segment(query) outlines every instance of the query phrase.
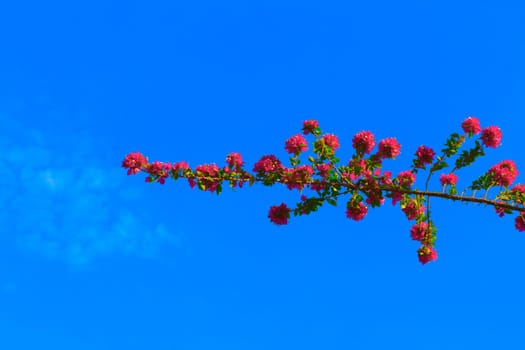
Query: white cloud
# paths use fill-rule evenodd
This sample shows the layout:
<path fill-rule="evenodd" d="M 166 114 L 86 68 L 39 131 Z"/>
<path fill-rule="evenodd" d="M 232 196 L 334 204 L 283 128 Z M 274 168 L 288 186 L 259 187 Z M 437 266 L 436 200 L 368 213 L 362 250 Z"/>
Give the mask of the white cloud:
<path fill-rule="evenodd" d="M 9 228 L 9 232 L 2 233 L 13 235 L 23 248 L 53 258 L 76 264 L 85 264 L 99 257 L 113 254 L 152 257 L 163 247 L 174 247 L 180 245 L 181 236 L 162 223 L 155 222 L 150 215 L 137 205 L 133 197 L 140 196 L 140 192 L 132 192 L 124 186 L 125 172 L 118 168 L 119 160 L 115 159 L 113 166 L 104 165 L 102 160 L 97 158 L 97 150 L 90 149 L 88 140 L 64 139 L 60 147 L 47 141 L 51 136 L 33 129 L 27 129 L 22 125 L 0 115 L 0 162 L 4 170 L 0 180 L 0 227 Z"/>

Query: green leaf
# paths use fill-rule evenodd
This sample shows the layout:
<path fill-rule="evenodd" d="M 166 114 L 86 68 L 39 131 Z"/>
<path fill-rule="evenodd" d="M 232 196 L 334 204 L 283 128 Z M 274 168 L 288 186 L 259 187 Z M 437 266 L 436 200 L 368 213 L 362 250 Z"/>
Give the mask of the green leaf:
<path fill-rule="evenodd" d="M 337 201 L 335 199 L 331 198 L 327 198 L 326 201 L 330 204 L 334 206 L 337 206 Z"/>

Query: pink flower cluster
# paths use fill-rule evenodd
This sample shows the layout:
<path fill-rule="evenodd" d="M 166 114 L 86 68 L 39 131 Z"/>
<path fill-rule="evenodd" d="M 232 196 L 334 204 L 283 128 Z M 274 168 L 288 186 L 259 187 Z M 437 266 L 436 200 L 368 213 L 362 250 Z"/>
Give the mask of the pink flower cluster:
<path fill-rule="evenodd" d="M 352 140 L 353 144 L 353 148 L 355 149 L 358 154 L 369 154 L 375 146 L 375 139 L 373 134 L 369 131 L 362 131 L 360 132 L 359 132 L 354 136 Z"/>
<path fill-rule="evenodd" d="M 169 172 L 172 168 L 172 165 L 169 163 L 165 163 L 158 161 L 149 164 L 145 166 L 146 170 L 150 175 L 145 178 L 145 182 L 152 182 L 155 178 L 161 184 L 165 184 L 165 179 L 169 176 Z"/>
<path fill-rule="evenodd" d="M 435 154 L 434 150 L 426 146 L 421 145 L 418 148 L 415 155 L 416 155 L 416 160 L 415 162 L 416 168 L 423 168 L 427 164 L 432 164 Z"/>
<path fill-rule="evenodd" d="M 172 170 L 176 172 L 182 172 L 188 169 L 189 167 L 188 163 L 184 161 L 179 161 L 181 162 L 177 162 L 172 165 Z"/>
<path fill-rule="evenodd" d="M 269 174 L 278 173 L 284 169 L 284 167 L 277 157 L 273 155 L 266 155 L 262 156 L 260 160 L 256 162 L 254 166 L 253 171 L 260 175 L 264 175 Z"/>
<path fill-rule="evenodd" d="M 495 126 L 490 126 L 482 130 L 482 134 L 481 137 L 483 144 L 487 147 L 497 148 L 501 143 L 502 138 L 502 134 L 501 129 Z"/>
<path fill-rule="evenodd" d="M 287 207 L 288 206 L 284 203 L 280 204 L 282 205 L 276 206 L 271 206 L 269 212 L 268 216 L 271 222 L 272 222 L 278 225 L 284 225 L 288 223 L 288 220 L 290 216 L 291 209 Z"/>
<path fill-rule="evenodd" d="M 387 138 L 380 141 L 378 146 L 379 150 L 377 154 L 381 159 L 395 159 L 400 153 L 400 147 L 401 147 L 396 138 Z"/>
<path fill-rule="evenodd" d="M 366 205 L 361 202 L 357 202 L 357 203 L 350 201 L 347 205 L 346 216 L 356 221 L 359 221 L 363 219 L 366 215 L 368 211 L 368 207 Z"/>
<path fill-rule="evenodd" d="M 314 172 L 313 168 L 309 165 L 303 165 L 293 168 L 289 169 L 283 173 L 283 179 L 286 184 L 287 188 L 291 190 L 296 189 L 302 190 L 305 186 L 311 182 L 312 176 Z"/>
<path fill-rule="evenodd" d="M 244 164 L 241 154 L 231 152 L 233 153 L 228 154 L 226 158 L 226 161 L 231 168 L 236 169 L 240 169 Z"/>
<path fill-rule="evenodd" d="M 464 120 L 461 125 L 464 132 L 470 134 L 478 134 L 481 130 L 480 122 L 477 118 L 470 116 Z"/>
<path fill-rule="evenodd" d="M 425 212 L 425 207 L 414 200 L 412 200 L 407 203 L 403 205 L 402 206 L 402 210 L 405 214 L 407 216 L 408 220 L 412 220 L 416 219 Z"/>
<path fill-rule="evenodd" d="M 432 247 L 426 245 L 422 245 L 418 250 L 418 258 L 420 262 L 424 265 L 429 262 L 437 260 L 438 256 L 437 255 L 437 251 Z"/>
<path fill-rule="evenodd" d="M 302 128 L 304 136 L 305 135 L 312 134 L 316 133 L 315 132 L 319 127 L 319 123 L 315 120 L 307 120 L 303 122 L 303 128 Z"/>
<path fill-rule="evenodd" d="M 204 190 L 212 192 L 215 192 L 217 188 L 221 182 L 219 178 L 219 167 L 215 164 L 205 164 L 197 166 L 195 170 L 195 174 L 199 182 L 203 187 Z M 195 186 L 195 181 L 193 178 L 189 178 L 191 188 Z"/>
<path fill-rule="evenodd" d="M 481 131 L 481 139 L 484 145 L 487 147 L 497 148 L 501 143 L 502 138 L 502 134 L 501 129 L 495 126 L 490 126 L 486 128 L 482 129 L 479 121 L 477 118 L 470 116 L 463 121 L 462 124 L 463 131 L 468 134 L 479 134 Z"/>
<path fill-rule="evenodd" d="M 425 222 L 420 222 L 415 224 L 414 224 L 410 230 L 410 232 L 412 239 L 418 241 L 422 241 L 427 233 L 428 228 L 428 224 Z"/>
<path fill-rule="evenodd" d="M 416 176 L 412 171 L 408 170 L 399 173 L 397 177 L 399 186 L 404 187 L 409 187 L 413 185 L 415 181 L 416 177 Z"/>
<path fill-rule="evenodd" d="M 493 177 L 497 185 L 507 187 L 514 181 L 519 172 L 518 171 L 515 162 L 511 160 L 505 160 L 490 168 L 489 172 Z"/>
<path fill-rule="evenodd" d="M 440 177 L 440 182 L 442 185 L 443 186 L 448 185 L 452 185 L 452 186 L 456 185 L 458 177 L 458 176 L 453 173 L 448 173 L 450 174 L 441 174 Z"/>
<path fill-rule="evenodd" d="M 288 153 L 296 155 L 300 154 L 300 153 L 305 151 L 308 149 L 308 145 L 307 141 L 302 135 L 298 134 L 297 134 L 285 141 L 285 149 Z"/>
<path fill-rule="evenodd" d="M 525 203 L 521 198 L 525 193 L 525 185 L 523 184 L 516 184 L 511 190 L 512 195 L 515 196 L 515 201 L 520 204 L 525 204 Z"/>
<path fill-rule="evenodd" d="M 129 154 L 125 156 L 125 158 L 122 163 L 122 167 L 126 168 L 128 169 L 127 174 L 128 175 L 136 174 L 142 170 L 142 167 L 146 166 L 148 163 L 147 158 L 143 156 L 140 152 L 135 152 L 133 153 L 129 153 Z"/>
<path fill-rule="evenodd" d="M 316 167 L 318 171 L 320 176 L 324 179 L 329 175 L 329 171 L 333 168 L 332 164 L 328 163 L 320 163 L 322 164 L 317 164 Z"/>
<path fill-rule="evenodd" d="M 525 231 L 525 212 L 520 212 L 520 213 L 515 219 L 515 226 L 517 230 L 521 232 Z"/>
<path fill-rule="evenodd" d="M 337 150 L 340 146 L 339 141 L 336 135 L 330 134 L 325 134 L 322 138 L 322 140 L 326 146 L 330 148 L 333 151 Z"/>

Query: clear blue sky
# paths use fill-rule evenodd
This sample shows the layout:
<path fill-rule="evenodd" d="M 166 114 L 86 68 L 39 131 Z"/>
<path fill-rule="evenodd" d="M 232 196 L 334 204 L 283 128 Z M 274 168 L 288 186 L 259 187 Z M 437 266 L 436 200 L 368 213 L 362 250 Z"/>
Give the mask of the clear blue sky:
<path fill-rule="evenodd" d="M 324 130 L 340 136 L 342 158 L 350 156 L 351 138 L 357 131 L 372 130 L 379 138 L 394 136 L 402 143 L 402 156 L 387 165 L 396 171 L 406 168 L 420 143 L 440 149 L 448 133 L 460 130 L 460 121 L 472 114 L 484 124 L 503 128 L 503 146 L 489 152 L 474 171 L 460 171 L 460 187 L 498 161 L 512 158 L 525 173 L 523 142 L 525 106 L 525 28 L 522 1 L 262 1 L 153 1 L 14 1 L 0 5 L 0 289 L 0 350 L 158 349 L 162 350 L 371 349 L 522 349 L 525 342 L 524 259 L 525 237 L 514 229 L 513 217 L 498 218 L 493 209 L 434 201 L 434 219 L 438 229 L 439 261 L 422 267 L 416 259 L 417 244 L 409 239 L 410 224 L 398 207 L 386 206 L 371 212 L 365 220 L 357 223 L 345 218 L 344 205 L 292 220 L 288 226 L 276 227 L 266 219 L 268 206 L 297 200 L 297 195 L 285 189 L 255 187 L 218 196 L 189 189 L 186 183 L 145 184 L 142 176 L 128 178 L 119 166 L 126 152 L 141 151 L 153 159 L 168 161 L 186 160 L 192 165 L 219 162 L 231 151 L 241 152 L 250 167 L 261 155 L 271 153 L 284 157 L 284 139 L 298 132 L 304 119 L 318 119 Z"/>

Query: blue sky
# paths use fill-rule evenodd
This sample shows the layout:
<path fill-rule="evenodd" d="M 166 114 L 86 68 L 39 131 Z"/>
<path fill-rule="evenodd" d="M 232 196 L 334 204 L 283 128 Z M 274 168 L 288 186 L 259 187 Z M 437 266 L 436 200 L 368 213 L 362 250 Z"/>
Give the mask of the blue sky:
<path fill-rule="evenodd" d="M 450 132 L 460 131 L 460 122 L 470 114 L 479 118 L 484 126 L 497 125 L 503 129 L 503 146 L 489 152 L 474 169 L 460 171 L 460 188 L 501 159 L 515 159 L 519 169 L 525 165 L 523 151 L 525 76 L 524 11 L 518 1 L 445 1 L 307 2 L 130 1 L 48 2 L 19 1 L 0 5 L 0 158 L 3 168 L 0 184 L 0 349 L 382 349 L 521 349 L 525 341 L 525 303 L 522 295 L 525 237 L 514 229 L 513 217 L 500 218 L 489 208 L 434 201 L 433 213 L 438 232 L 439 261 L 422 267 L 416 259 L 417 244 L 408 237 L 411 224 L 398 209 L 389 205 L 371 212 L 362 223 L 345 219 L 344 206 L 325 208 L 311 216 L 293 219 L 288 226 L 276 227 L 266 219 L 269 206 L 299 199 L 287 189 L 255 187 L 216 196 L 190 189 L 185 182 L 148 186 L 141 177 L 127 177 L 119 165 L 127 152 L 140 151 L 152 158 L 165 161 L 186 160 L 192 165 L 222 161 L 228 152 L 240 152 L 250 167 L 264 154 L 272 153 L 285 158 L 284 140 L 298 132 L 304 119 L 318 119 L 324 131 L 339 135 L 342 158 L 351 157 L 351 138 L 357 131 L 372 130 L 378 138 L 394 136 L 402 143 L 402 156 L 387 165 L 396 172 L 406 168 L 420 143 L 439 149 Z"/>

